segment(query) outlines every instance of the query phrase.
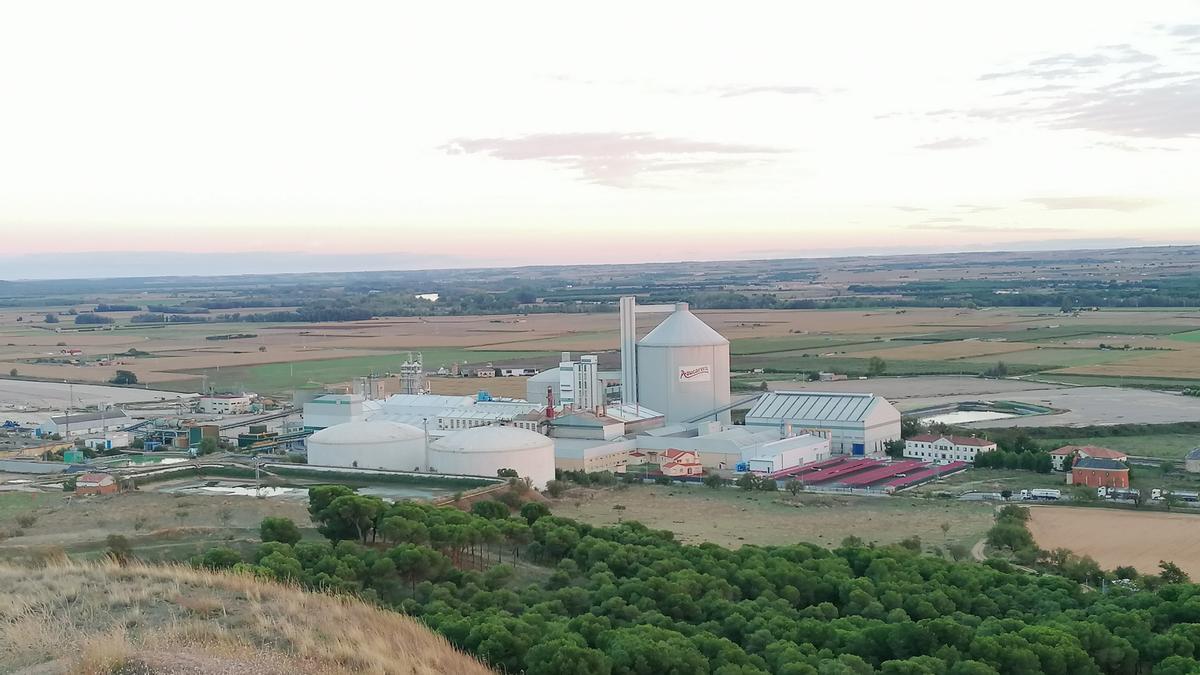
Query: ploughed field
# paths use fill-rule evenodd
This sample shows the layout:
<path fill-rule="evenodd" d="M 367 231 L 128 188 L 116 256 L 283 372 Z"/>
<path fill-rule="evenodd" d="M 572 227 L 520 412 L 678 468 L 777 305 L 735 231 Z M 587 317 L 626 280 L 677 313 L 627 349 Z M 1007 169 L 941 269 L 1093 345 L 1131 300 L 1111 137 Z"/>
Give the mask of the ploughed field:
<path fill-rule="evenodd" d="M 1133 566 L 1141 573 L 1158 573 L 1159 561 L 1172 561 L 1195 579 L 1200 579 L 1200 521 L 1200 513 L 1154 513 L 1092 508 L 1053 507 L 1032 507 L 1028 526 L 1038 546 L 1043 549 L 1067 548 L 1077 554 L 1091 556 L 1106 570 L 1122 565 Z"/>

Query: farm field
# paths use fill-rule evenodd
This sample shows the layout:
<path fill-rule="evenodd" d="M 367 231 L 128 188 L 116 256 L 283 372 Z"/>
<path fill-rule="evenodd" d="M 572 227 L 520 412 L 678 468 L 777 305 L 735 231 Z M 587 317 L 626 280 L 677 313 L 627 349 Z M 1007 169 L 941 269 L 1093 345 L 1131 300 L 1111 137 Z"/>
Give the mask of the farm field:
<path fill-rule="evenodd" d="M 78 330 L 67 321 L 51 326 L 38 322 L 45 308 L 0 312 L 0 378 L 14 369 L 21 378 L 98 383 L 110 380 L 118 369 L 134 371 L 140 382 L 176 390 L 197 390 L 203 374 L 217 388 L 243 388 L 269 394 L 284 394 L 296 387 L 338 384 L 355 377 L 394 368 L 409 349 L 423 351 L 428 368 L 464 361 L 470 364 L 531 362 L 544 367 L 556 361 L 558 351 L 614 351 L 618 345 L 618 318 L 616 313 L 409 317 L 330 323 L 220 323 L 153 325 L 127 324 L 128 317 L 116 312 L 114 329 Z M 1191 310 L 1104 310 L 1069 316 L 1039 308 L 1013 308 L 984 310 L 917 308 L 900 310 L 698 310 L 699 317 L 730 339 L 734 371 L 760 368 L 777 373 L 804 373 L 823 370 L 862 376 L 872 355 L 885 359 L 888 375 L 980 374 L 1003 359 L 1013 374 L 1036 373 L 1043 378 L 1088 376 L 1141 378 L 1200 377 L 1200 343 L 1187 336 L 1199 333 L 1200 321 Z M 1172 349 L 1168 351 L 1099 350 L 1100 343 Z M 658 314 L 638 318 L 641 334 L 655 326 Z"/>
<path fill-rule="evenodd" d="M 1194 578 L 1200 578 L 1200 537 L 1195 536 L 1200 524 L 1200 514 L 1143 512 L 1105 509 L 1044 506 L 1030 509 L 1031 516 L 1028 526 L 1038 546 L 1044 549 L 1067 548 L 1079 555 L 1091 555 L 1105 570 L 1128 564 L 1143 573 L 1157 573 L 1159 560 L 1172 561 Z"/>
<path fill-rule="evenodd" d="M 370 374 L 397 373 L 409 354 L 396 352 L 362 356 L 319 360 L 296 363 L 279 363 L 245 367 L 191 371 L 198 376 L 202 372 L 207 375 L 210 386 L 225 389 L 275 393 L 339 383 Z M 458 348 L 423 348 L 412 350 L 422 354 L 426 369 L 432 371 L 443 366 L 448 368 L 454 363 L 468 363 L 544 361 L 557 355 L 553 352 L 511 351 L 475 351 Z M 491 383 L 471 378 L 473 391 Z"/>
<path fill-rule="evenodd" d="M 1053 488 L 1067 490 L 1064 474 L 1041 474 L 1029 471 L 1001 469 L 982 469 L 972 468 L 967 470 L 918 487 L 906 492 L 905 494 L 919 494 L 945 492 L 955 495 L 967 492 L 1001 492 L 1006 489 L 1018 494 L 1021 489 Z"/>
<path fill-rule="evenodd" d="M 622 520 L 636 520 L 653 529 L 665 529 L 674 532 L 678 541 L 689 544 L 708 542 L 735 548 L 746 544 L 763 546 L 807 542 L 835 548 L 847 536 L 855 535 L 867 542 L 892 543 L 917 534 L 926 546 L 959 543 L 969 547 L 979 540 L 992 524 L 992 508 L 988 504 L 900 497 L 863 497 L 801 493 L 797 499 L 784 492 L 746 492 L 729 486 L 716 490 L 700 486 L 637 486 L 600 490 L 576 489 L 552 505 L 553 514 L 597 525 L 610 525 Z M 948 521 L 952 526 L 944 536 L 940 524 Z"/>
<path fill-rule="evenodd" d="M 1192 449 L 1200 446 L 1200 434 L 1161 434 L 1159 435 L 1133 436 L 1117 436 L 1051 439 L 1038 439 L 1039 443 L 1045 446 L 1060 447 L 1064 445 L 1093 445 L 1123 451 L 1131 455 L 1180 460 Z"/>

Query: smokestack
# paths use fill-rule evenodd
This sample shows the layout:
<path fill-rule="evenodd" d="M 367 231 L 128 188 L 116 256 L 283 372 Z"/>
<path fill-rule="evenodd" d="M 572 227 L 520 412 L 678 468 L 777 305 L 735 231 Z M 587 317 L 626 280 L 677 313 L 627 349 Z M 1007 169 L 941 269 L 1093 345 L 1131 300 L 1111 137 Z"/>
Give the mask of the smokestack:
<path fill-rule="evenodd" d="M 552 386 L 547 386 L 547 406 L 546 415 L 547 419 L 554 419 L 555 414 L 554 405 L 554 395 Z"/>

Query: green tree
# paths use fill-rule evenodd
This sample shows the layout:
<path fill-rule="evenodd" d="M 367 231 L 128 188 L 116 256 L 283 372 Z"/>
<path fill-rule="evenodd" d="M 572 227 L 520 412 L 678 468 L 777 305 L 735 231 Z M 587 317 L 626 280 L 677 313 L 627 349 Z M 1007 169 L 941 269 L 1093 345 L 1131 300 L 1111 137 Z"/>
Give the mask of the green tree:
<path fill-rule="evenodd" d="M 17 368 L 12 368 L 9 372 L 10 377 L 16 378 L 19 374 L 19 372 Z"/>
<path fill-rule="evenodd" d="M 609 675 L 612 671 L 612 661 L 604 652 L 590 648 L 577 639 L 567 639 L 563 638 L 540 643 L 530 648 L 525 658 L 527 675 Z"/>
<path fill-rule="evenodd" d="M 284 517 L 265 517 L 260 524 L 260 539 L 264 542 L 280 542 L 292 545 L 296 544 L 303 538 L 299 529 L 292 520 Z"/>
<path fill-rule="evenodd" d="M 802 481 L 792 478 L 785 482 L 784 487 L 795 498 L 804 488 L 804 484 Z"/>
<path fill-rule="evenodd" d="M 868 375 L 875 376 L 883 375 L 887 369 L 887 365 L 884 359 L 878 356 L 872 356 L 868 362 L 867 369 Z"/>
<path fill-rule="evenodd" d="M 1172 584 L 1179 584 L 1188 583 L 1190 579 L 1189 575 L 1180 568 L 1173 562 L 1160 560 L 1159 567 L 1161 571 L 1159 576 L 1165 583 Z"/>
<path fill-rule="evenodd" d="M 540 518 L 550 515 L 551 511 L 544 503 L 531 501 L 521 506 L 520 511 L 520 515 L 526 520 L 528 525 L 532 526 Z"/>
<path fill-rule="evenodd" d="M 747 491 L 758 489 L 759 484 L 759 480 L 757 476 L 750 472 L 745 472 L 738 477 L 735 482 L 735 485 L 741 489 Z"/>
<path fill-rule="evenodd" d="M 196 560 L 199 566 L 212 570 L 229 569 L 239 563 L 243 562 L 241 556 L 234 550 L 224 546 L 220 546 L 208 550 Z"/>
<path fill-rule="evenodd" d="M 553 498 L 559 498 L 564 494 L 567 488 L 566 482 L 558 480 L 550 480 L 546 486 L 546 493 Z"/>
<path fill-rule="evenodd" d="M 216 438 L 210 437 L 205 437 L 200 440 L 197 452 L 200 455 L 205 455 L 212 454 L 218 451 L 219 447 L 219 444 Z"/>
<path fill-rule="evenodd" d="M 44 322 L 48 324 L 52 324 L 59 323 L 59 319 L 57 315 L 53 313 L 46 313 L 44 317 Z"/>
<path fill-rule="evenodd" d="M 109 380 L 110 383 L 118 385 L 134 385 L 138 383 L 138 377 L 134 372 L 126 370 L 117 370 L 113 378 Z"/>
<path fill-rule="evenodd" d="M 490 519 L 505 519 L 509 517 L 510 513 L 509 508 L 498 501 L 492 500 L 482 500 L 474 503 L 471 508 L 471 512 L 475 515 Z"/>
<path fill-rule="evenodd" d="M 885 443 L 886 454 L 891 457 L 896 458 L 902 458 L 904 454 L 906 443 L 903 439 L 894 439 Z"/>
<path fill-rule="evenodd" d="M 726 481 L 719 475 L 715 473 L 707 473 L 703 480 L 703 484 L 709 488 L 716 489 L 723 487 Z"/>

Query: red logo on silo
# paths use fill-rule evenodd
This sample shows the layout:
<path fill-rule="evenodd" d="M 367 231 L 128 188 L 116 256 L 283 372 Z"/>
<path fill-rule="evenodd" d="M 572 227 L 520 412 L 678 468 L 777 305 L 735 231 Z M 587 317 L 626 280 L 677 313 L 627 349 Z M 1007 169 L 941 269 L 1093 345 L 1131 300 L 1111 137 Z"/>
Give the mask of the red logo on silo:
<path fill-rule="evenodd" d="M 711 375 L 710 366 L 706 365 L 700 366 L 688 366 L 679 368 L 678 378 L 680 382 L 710 381 Z"/>

